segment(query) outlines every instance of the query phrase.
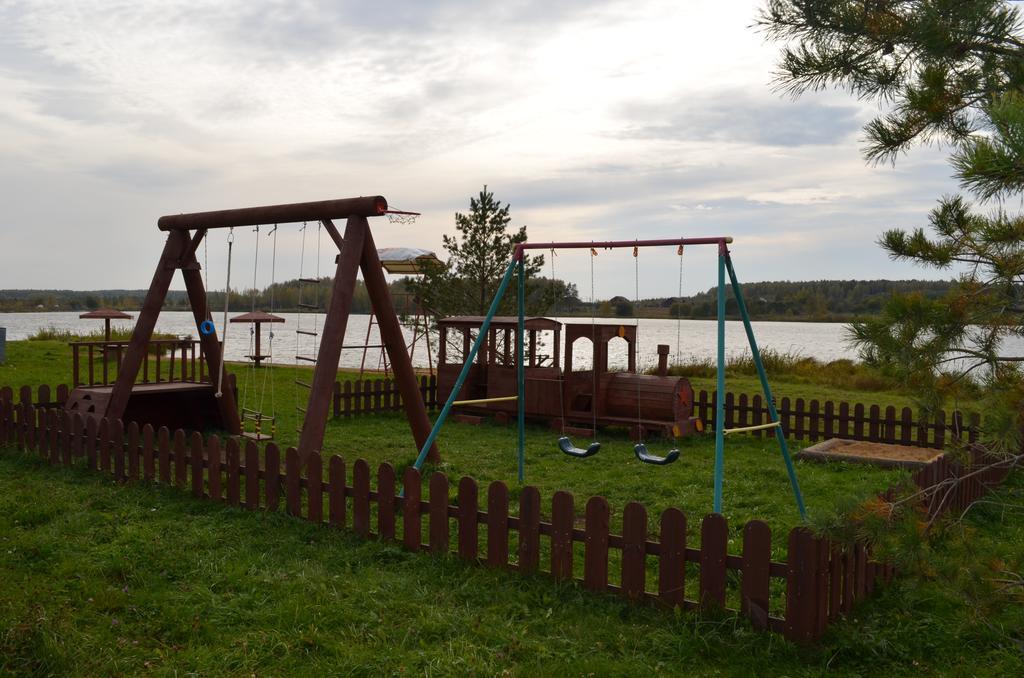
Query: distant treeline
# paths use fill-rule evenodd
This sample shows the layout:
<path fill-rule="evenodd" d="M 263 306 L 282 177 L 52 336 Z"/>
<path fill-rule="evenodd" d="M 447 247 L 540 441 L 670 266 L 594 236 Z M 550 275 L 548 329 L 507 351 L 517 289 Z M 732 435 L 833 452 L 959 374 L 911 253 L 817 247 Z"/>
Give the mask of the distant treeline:
<path fill-rule="evenodd" d="M 941 298 L 956 284 L 951 281 L 906 280 L 902 281 L 875 280 L 869 281 L 843 280 L 819 280 L 821 281 L 743 283 L 743 296 L 752 317 L 764 320 L 846 321 L 858 317 L 872 316 L 880 312 L 886 301 L 895 293 L 906 294 L 917 293 L 929 298 Z M 635 312 L 641 316 L 651 316 L 693 318 L 714 318 L 717 311 L 717 292 L 714 287 L 691 297 L 642 300 Z M 735 318 L 739 315 L 730 287 L 727 294 L 726 311 L 728 317 Z"/>
<path fill-rule="evenodd" d="M 955 283 L 948 281 L 906 280 L 841 281 L 824 280 L 803 282 L 769 282 L 743 284 L 744 297 L 752 316 L 758 319 L 830 321 L 842 321 L 878 313 L 887 299 L 894 293 L 919 293 L 931 298 L 942 297 Z M 61 290 L 0 290 L 0 311 L 83 311 L 108 306 L 128 311 L 139 310 L 146 290 L 109 290 L 87 291 Z M 714 318 L 716 313 L 716 289 L 712 288 L 693 296 L 644 299 L 637 302 L 620 296 L 599 302 L 596 312 L 599 316 L 685 318 Z M 299 303 L 318 305 L 325 309 L 329 301 L 331 279 L 326 277 L 317 285 L 293 280 L 280 283 L 256 292 L 254 301 L 252 290 L 231 291 L 230 311 L 243 312 L 255 307 L 262 311 L 297 312 Z M 548 310 L 548 315 L 587 315 L 591 313 L 590 305 L 580 300 L 574 285 L 559 285 L 558 299 Z M 402 279 L 389 285 L 399 313 L 408 313 L 412 307 Z M 353 313 L 369 313 L 371 309 L 368 295 L 362 281 L 357 281 L 353 303 Z M 189 310 L 185 291 L 176 290 L 169 293 L 165 305 L 166 310 Z M 223 292 L 211 291 L 210 306 L 216 310 L 224 308 Z M 738 312 L 730 292 L 727 298 L 727 316 L 738 317 Z M 538 283 L 543 287 L 551 283 L 545 280 Z"/>
<path fill-rule="evenodd" d="M 104 307 L 111 307 L 126 311 L 140 310 L 147 290 L 104 290 L 86 291 L 64 290 L 0 290 L 0 312 L 53 311 L 86 311 Z M 231 312 L 250 311 L 254 305 L 257 310 L 285 312 L 297 312 L 299 303 L 316 305 L 325 309 L 330 299 L 332 278 L 323 276 L 318 284 L 304 283 L 294 280 L 278 283 L 254 293 L 252 289 L 232 290 L 229 301 Z M 369 296 L 362 281 L 357 279 L 352 308 L 353 313 L 370 313 Z M 190 309 L 186 293 L 182 290 L 170 290 L 163 309 L 186 311 Z M 395 306 L 400 313 L 408 312 L 403 280 L 392 282 L 390 287 Z M 208 295 L 211 310 L 222 310 L 224 306 L 224 292 L 213 290 Z"/>

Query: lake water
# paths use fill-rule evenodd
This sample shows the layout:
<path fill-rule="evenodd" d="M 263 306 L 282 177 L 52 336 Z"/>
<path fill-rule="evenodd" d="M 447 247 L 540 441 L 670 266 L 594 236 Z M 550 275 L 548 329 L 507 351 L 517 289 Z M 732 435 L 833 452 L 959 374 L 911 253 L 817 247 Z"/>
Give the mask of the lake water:
<path fill-rule="evenodd" d="M 714 359 L 716 348 L 716 322 L 708 320 L 683 320 L 649 319 L 600 319 L 596 321 L 631 325 L 638 322 L 640 365 L 645 368 L 656 364 L 658 343 L 671 346 L 670 362 Z M 845 325 L 840 323 L 773 322 L 753 322 L 755 334 L 760 348 L 796 353 L 826 361 L 841 358 L 856 359 L 856 354 L 845 342 Z M 100 321 L 78 319 L 78 312 L 50 312 L 46 313 L 0 313 L 0 327 L 6 327 L 8 341 L 25 339 L 40 329 L 51 327 L 79 332 L 88 332 L 103 328 Z M 274 325 L 274 354 L 278 363 L 293 364 L 296 354 L 310 354 L 314 352 L 313 337 L 295 335 L 297 314 L 281 313 L 287 323 Z M 161 312 L 156 331 L 183 336 L 198 336 L 190 312 Z M 352 315 L 349 321 L 345 345 L 380 344 L 375 325 L 366 342 L 369 315 Z M 249 351 L 249 325 L 231 325 L 227 337 L 227 359 L 241 361 Z M 748 353 L 742 322 L 731 321 L 726 323 L 727 354 L 732 356 Z M 626 360 L 625 341 L 613 341 L 610 347 L 610 362 L 613 367 L 624 367 Z M 362 350 L 343 350 L 339 366 L 358 369 L 362 358 Z M 324 315 L 306 313 L 301 316 L 302 329 L 323 328 Z M 414 365 L 425 368 L 428 363 L 425 345 L 421 340 L 414 353 Z M 379 351 L 370 349 L 367 368 L 376 369 Z M 269 343 L 269 326 L 264 325 L 263 348 L 265 353 Z M 589 355 L 577 356 L 577 367 L 584 367 L 589 361 Z M 407 344 L 412 338 L 412 331 L 406 329 Z M 584 317 L 563 320 L 588 322 Z M 680 341 L 681 349 L 677 351 L 677 331 Z M 436 365 L 436 341 L 434 341 L 434 361 Z"/>

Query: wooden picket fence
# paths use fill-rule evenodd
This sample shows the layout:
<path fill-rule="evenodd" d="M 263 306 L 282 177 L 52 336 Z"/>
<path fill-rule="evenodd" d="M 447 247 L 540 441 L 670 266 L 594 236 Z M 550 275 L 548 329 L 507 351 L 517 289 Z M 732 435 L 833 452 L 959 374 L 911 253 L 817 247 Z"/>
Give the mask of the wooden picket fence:
<path fill-rule="evenodd" d="M 385 378 L 335 382 L 333 396 L 333 416 L 336 418 L 402 410 L 402 400 L 400 392 L 395 381 Z M 427 409 L 437 409 L 437 379 L 435 375 L 422 375 L 419 379 L 419 389 Z"/>
<path fill-rule="evenodd" d="M 49 404 L 49 388 L 21 389 L 17 402 L 10 388 L 0 389 L 0 443 L 35 451 L 52 465 L 81 465 L 125 482 L 155 482 L 190 489 L 195 496 L 250 510 L 283 510 L 297 518 L 351 530 L 364 537 L 399 543 L 409 550 L 454 555 L 468 562 L 530 574 L 545 574 L 558 581 L 574 580 L 590 592 L 613 592 L 627 600 L 700 611 L 723 610 L 743 615 L 755 628 L 779 632 L 797 643 L 812 642 L 833 621 L 894 576 L 893 566 L 875 561 L 865 546 L 836 544 L 799 527 L 788 533 L 786 563 L 771 560 L 772 534 L 767 524 L 756 519 L 743 526 L 740 555 L 728 553 L 729 530 L 724 516 L 711 513 L 700 522 L 700 548 L 687 545 L 687 517 L 677 508 L 666 509 L 652 527 L 644 505 L 633 502 L 623 508 L 621 535 L 610 532 L 612 508 L 602 496 L 583 501 L 582 527 L 578 526 L 577 501 L 571 493 L 560 491 L 545 505 L 536 487 L 520 489 L 517 514 L 510 512 L 509 489 L 502 481 L 489 484 L 484 498 L 476 480 L 465 476 L 456 483 L 455 502 L 450 501 L 451 483 L 443 473 L 431 474 L 425 500 L 420 472 L 408 467 L 400 480 L 391 464 L 380 464 L 372 485 L 370 464 L 360 458 L 350 465 L 339 456 L 312 455 L 304 470 L 293 447 L 282 453 L 274 443 L 261 450 L 253 443 L 191 433 L 81 417 Z"/>
<path fill-rule="evenodd" d="M 955 439 L 977 442 L 980 420 L 977 414 L 970 415 L 966 424 L 962 413 L 954 410 L 949 417 L 941 409 L 931 413 L 920 411 L 915 415 L 911 408 L 884 407 L 843 402 L 796 399 L 785 397 L 777 401 L 777 410 L 783 431 L 788 439 L 816 441 L 832 438 L 918 446 L 942 449 Z M 725 427 L 730 428 L 761 424 L 770 421 L 767 404 L 760 395 L 753 395 L 726 393 L 724 407 Z M 713 431 L 717 393 L 702 390 L 695 395 L 694 413 L 704 421 L 707 428 Z M 756 437 L 773 436 L 773 431 L 753 431 Z"/>
<path fill-rule="evenodd" d="M 342 457 L 314 454 L 303 471 L 294 447 L 283 453 L 272 443 L 262 451 L 250 440 L 242 449 L 237 440 L 167 430 L 71 415 L 57 405 L 67 397 L 68 387 L 42 388 L 21 388 L 16 401 L 11 388 L 0 388 L 0 444 L 32 450 L 54 465 L 82 465 L 124 481 L 158 482 L 191 490 L 193 495 L 251 510 L 283 510 L 298 518 L 351 530 L 365 537 L 400 543 L 407 549 L 441 555 L 451 553 L 468 562 L 576 582 L 592 592 L 612 592 L 628 600 L 701 611 L 720 610 L 742 614 L 755 628 L 775 631 L 796 642 L 812 642 L 829 624 L 894 576 L 893 566 L 873 560 L 869 549 L 859 544 L 839 544 L 797 527 L 788 534 L 786 562 L 771 561 L 772 534 L 765 522 L 754 520 L 743 526 L 740 555 L 728 554 L 728 524 L 720 514 L 707 515 L 700 523 L 700 549 L 687 545 L 687 517 L 676 508 L 665 510 L 652 527 L 644 505 L 634 502 L 623 507 L 621 535 L 610 532 L 612 509 L 604 497 L 592 497 L 583 504 L 582 528 L 572 493 L 555 492 L 545 513 L 538 488 L 528 486 L 520 489 L 517 515 L 510 510 L 509 488 L 499 481 L 488 485 L 483 503 L 475 479 L 460 478 L 452 504 L 450 482 L 442 472 L 428 478 L 426 501 L 420 473 L 409 467 L 401 478 L 401 495 L 394 467 L 381 463 L 372 486 L 370 465 L 360 458 L 349 469 Z M 1013 468 L 973 446 L 963 464 L 943 456 L 912 475 L 918 489 L 935 489 L 924 506 L 930 515 L 965 508 L 1003 480 Z M 893 499 L 898 489 L 890 488 L 882 498 Z M 655 526 L 658 539 L 649 538 Z"/>

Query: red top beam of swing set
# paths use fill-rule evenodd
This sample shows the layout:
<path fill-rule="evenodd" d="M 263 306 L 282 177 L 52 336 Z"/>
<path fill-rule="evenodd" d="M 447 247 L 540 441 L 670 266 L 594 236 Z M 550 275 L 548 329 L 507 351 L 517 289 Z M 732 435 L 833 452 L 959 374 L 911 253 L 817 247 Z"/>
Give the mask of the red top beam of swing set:
<path fill-rule="evenodd" d="M 283 204 L 163 216 L 158 219 L 158 228 L 163 231 L 236 227 L 341 219 L 355 216 L 370 217 L 380 216 L 388 212 L 388 201 L 382 196 L 361 197 L 299 203 Z"/>
<path fill-rule="evenodd" d="M 703 245 L 718 245 L 720 250 L 724 249 L 726 245 L 733 242 L 733 238 L 729 236 L 714 237 L 635 240 L 607 241 L 581 241 L 521 243 L 515 246 L 513 259 L 517 261 L 521 260 L 526 249 L 576 249 L 597 248 L 606 249 L 644 247 Z"/>

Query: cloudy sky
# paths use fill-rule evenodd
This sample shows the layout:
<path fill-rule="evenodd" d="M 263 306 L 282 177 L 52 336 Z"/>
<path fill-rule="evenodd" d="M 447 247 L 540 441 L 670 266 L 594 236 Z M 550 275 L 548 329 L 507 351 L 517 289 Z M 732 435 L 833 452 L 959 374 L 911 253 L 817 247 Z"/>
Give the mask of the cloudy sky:
<path fill-rule="evenodd" d="M 891 262 L 874 243 L 882 229 L 920 226 L 936 198 L 956 188 L 941 152 L 920 148 L 894 166 L 868 167 L 860 155 L 860 126 L 878 110 L 839 93 L 810 94 L 794 102 L 772 91 L 770 84 L 777 49 L 751 28 L 760 1 L 464 1 L 333 2 L 236 0 L 157 2 L 0 0 L 0 288 L 135 288 L 147 286 L 164 240 L 155 223 L 162 214 L 373 194 L 385 195 L 392 206 L 424 213 L 414 228 L 374 221 L 377 245 L 440 248 L 441 234 L 453 230 L 453 215 L 486 183 L 535 240 L 734 235 L 734 258 L 741 280 L 936 277 L 933 272 Z M 641 255 L 640 295 L 674 295 L 678 282 L 678 259 L 669 251 Z M 598 257 L 596 295 L 634 294 L 633 261 L 627 252 Z M 684 291 L 707 289 L 714 283 L 713 252 L 692 250 L 684 255 Z M 299 234 L 293 227 L 280 232 L 277 279 L 298 277 Z M 575 280 L 590 294 L 587 256 L 567 252 L 556 259 L 557 275 Z M 255 236 L 247 231 L 236 233 L 235 280 L 252 278 Z M 225 276 L 225 232 L 211 236 L 208 253 L 212 287 Z M 256 279 L 261 286 L 270 280 L 265 238 Z"/>

